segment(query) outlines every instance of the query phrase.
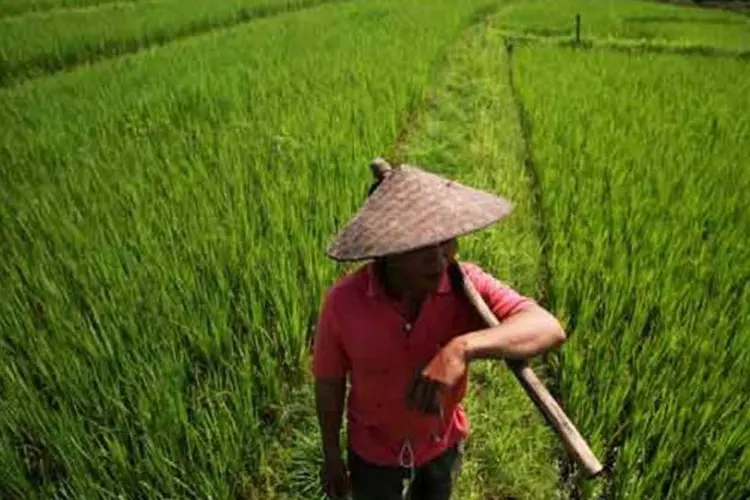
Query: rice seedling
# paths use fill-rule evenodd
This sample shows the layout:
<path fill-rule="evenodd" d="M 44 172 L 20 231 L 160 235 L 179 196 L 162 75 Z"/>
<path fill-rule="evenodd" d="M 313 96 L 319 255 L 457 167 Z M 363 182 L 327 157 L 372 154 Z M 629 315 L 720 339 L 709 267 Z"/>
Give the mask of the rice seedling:
<path fill-rule="evenodd" d="M 615 468 L 608 491 L 611 498 L 745 498 L 749 493 L 746 477 L 750 466 L 748 384 L 750 369 L 749 303 L 750 248 L 747 244 L 750 221 L 743 206 L 750 179 L 745 160 L 750 153 L 750 88 L 746 77 L 750 66 L 741 61 L 660 54 L 629 55 L 604 51 L 577 53 L 569 50 L 524 47 L 513 52 L 516 84 L 531 125 L 531 139 L 549 230 L 544 243 L 549 246 L 552 302 L 555 312 L 564 319 L 572 336 L 562 353 L 560 379 L 562 395 L 574 418 L 591 436 L 593 446 Z"/>
<path fill-rule="evenodd" d="M 150 2 L 104 4 L 95 9 L 57 11 L 46 16 L 28 16 L 0 20 L 0 85 L 5 86 L 74 66 L 120 55 L 167 43 L 175 39 L 267 16 L 310 7 L 335 0 L 222 0 L 218 2 L 210 0 L 159 0 Z"/>

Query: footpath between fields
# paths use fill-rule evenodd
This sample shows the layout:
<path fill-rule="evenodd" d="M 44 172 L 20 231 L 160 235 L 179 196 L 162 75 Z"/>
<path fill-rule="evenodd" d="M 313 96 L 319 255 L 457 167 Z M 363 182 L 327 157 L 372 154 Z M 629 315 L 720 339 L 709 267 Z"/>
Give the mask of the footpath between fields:
<path fill-rule="evenodd" d="M 503 34 L 492 26 L 494 17 L 502 17 L 505 5 L 465 31 L 459 41 L 447 52 L 431 87 L 427 90 L 423 105 L 412 113 L 392 152 L 392 161 L 426 165 L 436 172 L 507 197 L 514 203 L 514 210 L 510 217 L 493 228 L 463 239 L 459 253 L 461 259 L 476 262 L 515 288 L 545 304 L 547 299 L 549 274 L 544 254 L 548 237 L 540 202 L 542 195 L 526 138 L 528 131 L 514 94 L 508 54 L 503 50 Z M 504 364 L 485 362 L 475 364 L 470 375 L 471 383 L 465 406 L 472 430 L 461 477 L 457 486 L 456 498 L 469 499 L 500 498 L 557 498 L 561 492 L 562 451 L 557 438 L 545 423 L 541 414 Z M 554 377 L 555 353 L 533 361 L 534 368 L 553 394 L 557 396 Z"/>
<path fill-rule="evenodd" d="M 539 216 L 539 195 L 512 88 L 507 53 L 497 48 L 503 45 L 502 34 L 491 26 L 493 18 L 501 15 L 509 3 L 489 1 L 484 8 L 478 10 L 456 39 L 446 41 L 445 47 L 434 61 L 429 85 L 422 97 L 406 114 L 389 154 L 384 155 L 392 163 L 410 163 L 420 165 L 464 183 L 501 194 L 513 201 L 514 209 L 509 218 L 493 227 L 462 239 L 459 250 L 461 260 L 474 262 L 520 291 L 544 303 L 547 295 L 547 270 L 543 258 L 544 218 Z M 464 404 L 470 422 L 471 434 L 454 498 L 478 500 L 493 498 L 538 499 L 560 497 L 564 486 L 560 483 L 563 452 L 559 441 L 529 397 L 503 362 L 478 362 L 472 367 L 469 392 Z M 273 491 L 292 497 L 317 495 L 314 457 L 317 453 L 319 432 L 314 423 L 313 409 L 299 407 L 291 411 L 295 429 L 303 429 L 273 452 L 281 461 L 274 465 Z M 531 361 L 535 371 L 555 395 L 554 369 L 556 353 Z M 299 400 L 311 400 L 311 388 L 305 386 Z"/>

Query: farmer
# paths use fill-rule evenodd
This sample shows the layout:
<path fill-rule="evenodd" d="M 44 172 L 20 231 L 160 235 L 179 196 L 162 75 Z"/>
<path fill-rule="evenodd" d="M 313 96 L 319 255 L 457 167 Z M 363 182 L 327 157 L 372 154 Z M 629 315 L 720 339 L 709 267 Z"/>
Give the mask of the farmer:
<path fill-rule="evenodd" d="M 321 429 L 323 454 L 322 487 L 329 498 L 343 498 L 350 494 L 355 500 L 450 499 L 469 427 L 461 402 L 465 393 L 468 367 L 473 360 L 488 358 L 529 358 L 561 345 L 567 337 L 556 318 L 530 298 L 521 295 L 474 264 L 456 262 L 457 237 L 482 229 L 510 213 L 508 201 L 405 164 L 393 169 L 385 160 L 377 159 L 370 165 L 376 178 L 366 202 L 328 250 L 329 257 L 339 261 L 370 261 L 334 284 L 325 295 L 315 333 L 313 359 L 318 420 Z M 459 276 L 467 277 L 502 324 L 488 329 L 461 292 Z M 345 406 L 347 421 L 347 442 L 344 450 L 339 438 Z M 350 383 L 349 398 L 345 399 L 347 376 Z"/>

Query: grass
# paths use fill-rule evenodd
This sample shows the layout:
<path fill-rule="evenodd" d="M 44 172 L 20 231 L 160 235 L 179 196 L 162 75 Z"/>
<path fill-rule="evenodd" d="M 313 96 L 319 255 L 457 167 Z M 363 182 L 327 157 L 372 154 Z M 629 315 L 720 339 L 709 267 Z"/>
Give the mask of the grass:
<path fill-rule="evenodd" d="M 506 31 L 547 36 L 563 36 L 575 39 L 576 15 L 581 15 L 581 36 L 582 40 L 599 39 L 621 42 L 625 40 L 642 42 L 708 46 L 730 50 L 750 50 L 750 18 L 737 13 L 715 10 L 687 9 L 646 0 L 564 0 L 557 2 L 542 0 L 524 0 L 513 4 L 498 25 Z"/>
<path fill-rule="evenodd" d="M 316 486 L 314 455 L 288 455 L 306 465 L 282 477 L 268 465 L 287 457 L 273 443 L 293 434 L 286 403 L 307 372 L 309 334 L 323 290 L 339 272 L 321 250 L 362 199 L 368 181 L 367 161 L 389 148 L 408 111 L 419 102 L 441 51 L 487 2 L 381 1 L 331 5 L 192 38 L 165 47 L 0 91 L 0 243 L 4 253 L 0 272 L 0 367 L 0 494 L 3 498 L 126 496 L 272 497 L 285 487 L 296 493 Z"/>
<path fill-rule="evenodd" d="M 511 216 L 492 228 L 461 239 L 460 258 L 477 263 L 521 292 L 541 301 L 545 294 L 536 214 L 530 179 L 524 167 L 524 145 L 508 77 L 508 62 L 504 52 L 497 50 L 503 44 L 499 32 L 482 23 L 470 31 L 450 51 L 427 97 L 425 106 L 417 116 L 402 147 L 395 153 L 404 161 L 427 166 L 432 171 L 444 174 L 461 182 L 497 193 L 510 199 L 514 206 Z M 467 453 L 455 497 L 462 499 L 511 498 L 522 499 L 560 498 L 557 437 L 545 424 L 541 415 L 508 368 L 500 362 L 484 361 L 472 365 L 469 395 L 465 405 L 473 434 L 467 442 Z M 543 376 L 545 367 L 535 362 L 537 373 Z M 506 11 L 504 7 L 498 14 L 501 19 Z"/>
<path fill-rule="evenodd" d="M 0 85 L 7 86 L 74 66 L 120 55 L 167 43 L 177 38 L 188 36 L 266 16 L 309 7 L 335 0 L 178 0 L 160 0 L 151 2 L 105 4 L 96 9 L 58 11 L 46 16 L 20 17 L 0 21 Z"/>
<path fill-rule="evenodd" d="M 750 255 L 746 242 L 750 221 L 743 208 L 750 177 L 744 161 L 750 153 L 750 88 L 745 77 L 750 67 L 747 63 L 723 59 L 656 54 L 629 55 L 604 51 L 586 53 L 539 47 L 516 49 L 513 65 L 517 86 L 531 125 L 531 139 L 548 221 L 553 311 L 564 320 L 571 337 L 562 354 L 561 390 L 572 419 L 586 429 L 595 452 L 614 467 L 606 493 L 609 498 L 745 498 L 750 494 L 745 475 L 750 466 L 747 381 L 750 377 L 749 295 Z M 594 489 L 580 484 L 583 493 L 593 498 Z"/>

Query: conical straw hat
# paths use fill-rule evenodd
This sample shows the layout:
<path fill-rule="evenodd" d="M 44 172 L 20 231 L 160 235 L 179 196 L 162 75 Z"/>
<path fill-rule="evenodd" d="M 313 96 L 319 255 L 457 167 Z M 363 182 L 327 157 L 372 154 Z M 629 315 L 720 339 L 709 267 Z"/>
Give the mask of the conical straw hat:
<path fill-rule="evenodd" d="M 394 168 L 379 157 L 369 165 L 380 184 L 355 215 L 339 233 L 328 249 L 327 255 L 336 261 L 353 261 L 370 259 L 403 252 L 434 244 L 471 233 L 486 227 L 509 214 L 512 207 L 508 200 L 461 184 L 412 165 L 401 165 Z"/>

